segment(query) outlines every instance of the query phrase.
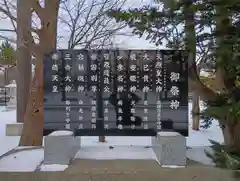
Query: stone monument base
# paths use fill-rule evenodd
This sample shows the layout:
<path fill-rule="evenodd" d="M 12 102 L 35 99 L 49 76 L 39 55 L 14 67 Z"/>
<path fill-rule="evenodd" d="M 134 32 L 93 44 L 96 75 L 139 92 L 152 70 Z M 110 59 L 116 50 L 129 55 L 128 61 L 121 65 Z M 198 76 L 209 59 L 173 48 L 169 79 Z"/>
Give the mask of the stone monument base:
<path fill-rule="evenodd" d="M 81 144 L 81 137 L 76 137 L 74 136 L 72 131 L 56 131 L 47 136 L 45 136 L 44 143 L 44 164 L 57 164 L 68 165 L 75 156 L 75 155 L 80 148 Z"/>
<path fill-rule="evenodd" d="M 187 161 L 186 152 L 186 138 L 180 134 L 176 132 L 158 132 L 156 137 L 152 137 L 152 148 L 156 156 L 158 163 L 162 166 L 170 166 L 174 165 L 179 166 L 186 166 L 186 159 Z"/>

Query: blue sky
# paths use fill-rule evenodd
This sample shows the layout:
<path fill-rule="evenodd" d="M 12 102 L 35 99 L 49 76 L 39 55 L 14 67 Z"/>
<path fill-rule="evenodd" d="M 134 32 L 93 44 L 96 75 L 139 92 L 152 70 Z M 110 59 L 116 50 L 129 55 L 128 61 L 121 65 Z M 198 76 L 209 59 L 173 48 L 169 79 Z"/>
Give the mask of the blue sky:
<path fill-rule="evenodd" d="M 131 37 L 127 36 L 128 37 L 122 36 L 116 36 L 114 39 L 114 41 L 118 44 L 117 47 L 120 48 L 140 49 L 153 49 L 157 47 L 146 40 L 143 38 L 141 38 L 141 39 L 136 36 Z M 135 7 L 139 7 L 143 5 L 150 4 L 152 4 L 152 0 L 127 0 L 126 5 L 126 7 L 131 7 L 131 8 Z M 2 20 L 1 18 L 0 23 L 0 29 L 13 29 L 9 20 Z M 66 35 L 63 31 L 59 34 L 64 37 L 61 42 L 58 46 L 61 48 L 66 48 L 67 44 L 66 44 L 68 39 L 67 38 L 67 33 Z M 10 37 L 12 39 L 16 39 L 16 37 L 14 33 L 6 33 L 0 32 L 0 35 L 2 35 Z M 126 29 L 127 32 L 131 31 L 130 29 Z M 0 0 L 1 3 L 2 0 Z M 16 0 L 12 0 L 14 1 Z"/>

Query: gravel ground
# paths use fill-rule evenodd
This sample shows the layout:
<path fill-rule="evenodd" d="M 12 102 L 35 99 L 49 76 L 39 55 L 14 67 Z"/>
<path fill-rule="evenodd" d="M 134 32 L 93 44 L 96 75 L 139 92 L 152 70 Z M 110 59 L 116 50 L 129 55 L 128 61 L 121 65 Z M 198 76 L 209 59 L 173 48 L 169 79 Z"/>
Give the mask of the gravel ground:
<path fill-rule="evenodd" d="M 177 168 L 173 169 L 167 168 L 161 168 L 155 161 L 151 160 L 83 160 L 77 159 L 73 161 L 70 167 L 63 172 L 42 172 L 20 173 L 0 173 L 0 181 L 67 181 L 136 181 L 202 181 L 239 181 L 240 179 L 236 179 L 232 178 L 232 172 L 226 170 L 210 167 L 200 165 L 196 163 L 193 163 L 186 168 Z"/>

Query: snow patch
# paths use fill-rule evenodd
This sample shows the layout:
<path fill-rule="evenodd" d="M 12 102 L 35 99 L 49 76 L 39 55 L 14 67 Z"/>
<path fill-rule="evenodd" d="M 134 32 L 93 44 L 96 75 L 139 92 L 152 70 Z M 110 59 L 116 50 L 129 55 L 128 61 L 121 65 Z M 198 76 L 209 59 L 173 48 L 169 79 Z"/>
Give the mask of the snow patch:
<path fill-rule="evenodd" d="M 73 135 L 73 132 L 72 131 L 62 130 L 58 130 L 60 131 L 55 131 L 48 135 L 51 136 L 69 136 Z"/>
<path fill-rule="evenodd" d="M 185 168 L 185 166 L 171 165 L 161 165 L 161 167 L 168 168 Z"/>
<path fill-rule="evenodd" d="M 56 164 L 53 164 L 49 165 L 42 165 L 40 171 L 63 171 L 68 168 L 68 165 L 60 165 Z"/>
<path fill-rule="evenodd" d="M 17 152 L 2 158 L 0 161 L 0 171 L 11 172 L 21 172 L 34 171 L 41 162 L 43 159 L 43 149 L 35 149 L 37 150 L 23 151 Z"/>

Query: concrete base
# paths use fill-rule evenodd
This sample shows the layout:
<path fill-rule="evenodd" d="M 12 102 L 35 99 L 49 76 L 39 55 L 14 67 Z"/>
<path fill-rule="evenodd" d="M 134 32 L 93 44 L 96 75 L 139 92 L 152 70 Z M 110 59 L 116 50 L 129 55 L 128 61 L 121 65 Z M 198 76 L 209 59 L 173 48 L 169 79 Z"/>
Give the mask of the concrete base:
<path fill-rule="evenodd" d="M 173 165 L 182 166 L 186 166 L 186 159 L 187 161 L 186 152 L 186 138 L 180 134 L 176 132 L 159 132 L 156 137 L 152 137 L 152 147 L 155 154 L 156 154 L 157 160 L 160 164 L 160 165 L 169 166 Z"/>
<path fill-rule="evenodd" d="M 7 124 L 6 127 L 6 136 L 21 136 L 23 128 L 23 123 L 13 123 L 11 124 Z"/>
<path fill-rule="evenodd" d="M 57 131 L 47 136 L 45 136 L 44 155 L 44 164 L 61 164 L 66 165 L 70 164 L 71 160 L 75 157 L 76 152 L 80 149 L 81 143 L 81 137 L 75 137 L 73 136 L 73 132 L 68 131 L 68 133 L 65 131 L 58 134 L 59 131 Z"/>

